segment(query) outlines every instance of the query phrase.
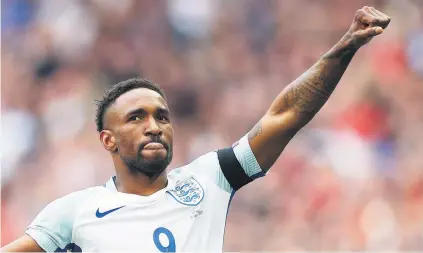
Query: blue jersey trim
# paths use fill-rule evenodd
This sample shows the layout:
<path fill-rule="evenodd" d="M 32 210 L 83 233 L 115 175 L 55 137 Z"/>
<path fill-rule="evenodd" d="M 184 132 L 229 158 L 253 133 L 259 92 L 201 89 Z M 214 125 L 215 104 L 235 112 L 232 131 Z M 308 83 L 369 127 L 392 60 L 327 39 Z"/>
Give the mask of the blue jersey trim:
<path fill-rule="evenodd" d="M 251 176 L 249 177 L 254 180 L 264 176 L 266 175 L 266 173 L 262 171 L 259 172 Z"/>
<path fill-rule="evenodd" d="M 225 219 L 224 229 L 223 240 L 222 247 L 222 251 L 223 253 L 224 243 L 225 237 L 226 227 L 227 219 L 229 211 L 229 208 L 231 203 L 236 191 L 234 190 L 232 190 L 232 193 L 231 193 L 227 208 L 227 211 Z"/>
<path fill-rule="evenodd" d="M 62 249 L 59 247 L 54 251 L 56 252 L 68 252 L 68 250 L 71 252 L 82 252 L 82 251 L 81 247 L 74 243 L 70 243 L 66 245 L 64 249 Z"/>

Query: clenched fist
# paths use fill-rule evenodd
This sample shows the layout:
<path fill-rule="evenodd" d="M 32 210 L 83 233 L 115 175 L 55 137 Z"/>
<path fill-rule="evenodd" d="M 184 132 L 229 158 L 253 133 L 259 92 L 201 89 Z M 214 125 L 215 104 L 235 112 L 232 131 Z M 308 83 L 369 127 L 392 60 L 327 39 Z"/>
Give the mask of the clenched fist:
<path fill-rule="evenodd" d="M 382 33 L 389 24 L 392 19 L 388 16 L 372 7 L 365 6 L 357 11 L 354 17 L 353 22 L 347 34 L 346 35 L 348 44 L 358 49 L 360 47 L 364 45 L 370 41 L 374 37 Z"/>

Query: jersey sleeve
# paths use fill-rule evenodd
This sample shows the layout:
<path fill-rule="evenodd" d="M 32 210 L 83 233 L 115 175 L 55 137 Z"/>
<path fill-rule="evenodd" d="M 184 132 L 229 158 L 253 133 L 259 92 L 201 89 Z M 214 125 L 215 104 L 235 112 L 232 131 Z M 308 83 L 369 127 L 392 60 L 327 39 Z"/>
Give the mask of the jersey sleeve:
<path fill-rule="evenodd" d="M 219 164 L 220 170 L 231 187 L 232 190 L 237 191 L 242 187 L 256 179 L 265 175 L 265 174 L 258 163 L 251 149 L 248 139 L 247 135 L 243 137 L 231 147 L 223 149 L 218 150 L 217 153 Z"/>
<path fill-rule="evenodd" d="M 252 151 L 248 141 L 248 137 L 244 136 L 231 147 L 230 147 L 205 154 L 194 161 L 189 167 L 196 171 L 195 172 L 212 179 L 220 188 L 230 193 L 239 189 L 245 185 L 251 182 L 255 179 L 265 175 L 265 174 L 260 167 Z"/>
<path fill-rule="evenodd" d="M 26 230 L 26 234 L 36 241 L 39 246 L 47 252 L 53 252 L 60 248 L 64 248 L 71 242 L 72 238 L 73 223 L 77 207 L 80 203 L 83 191 L 72 193 L 56 200 L 47 205 L 37 216 Z"/>

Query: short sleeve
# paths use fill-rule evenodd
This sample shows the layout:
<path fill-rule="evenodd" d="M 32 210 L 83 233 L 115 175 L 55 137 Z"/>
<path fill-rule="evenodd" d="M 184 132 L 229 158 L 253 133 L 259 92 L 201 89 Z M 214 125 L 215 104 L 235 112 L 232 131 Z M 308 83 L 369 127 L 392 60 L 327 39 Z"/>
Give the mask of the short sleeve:
<path fill-rule="evenodd" d="M 81 191 L 72 193 L 56 200 L 47 205 L 37 216 L 26 230 L 26 234 L 35 240 L 39 246 L 47 252 L 53 252 L 60 248 L 64 248 L 71 242 L 72 238 L 73 223 L 77 208 L 85 191 Z"/>
<path fill-rule="evenodd" d="M 249 177 L 253 179 L 263 176 L 266 174 L 261 168 L 256 159 L 254 154 L 253 153 L 249 143 L 247 135 L 246 135 L 237 142 L 233 146 L 233 150 L 236 157 L 244 171 L 245 174 Z"/>
<path fill-rule="evenodd" d="M 257 161 L 250 147 L 247 135 L 243 137 L 231 147 L 217 151 L 220 167 L 222 174 L 223 174 L 233 190 L 236 191 L 242 187 L 256 179 L 265 175 Z"/>

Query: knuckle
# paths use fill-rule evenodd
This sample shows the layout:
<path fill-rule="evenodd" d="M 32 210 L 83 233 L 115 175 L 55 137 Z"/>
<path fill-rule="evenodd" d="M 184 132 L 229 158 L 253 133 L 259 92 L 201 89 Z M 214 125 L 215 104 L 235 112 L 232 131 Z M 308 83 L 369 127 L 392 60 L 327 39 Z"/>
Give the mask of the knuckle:
<path fill-rule="evenodd" d="M 359 19 L 360 19 L 366 16 L 366 13 L 362 10 L 360 9 L 359 11 L 358 9 L 355 15 L 356 18 Z"/>
<path fill-rule="evenodd" d="M 363 18 L 363 21 L 369 24 L 374 24 L 378 22 L 376 18 L 372 16 L 367 16 Z"/>
<path fill-rule="evenodd" d="M 389 24 L 390 20 L 389 18 L 386 18 L 382 20 L 382 23 L 387 24 Z"/>

